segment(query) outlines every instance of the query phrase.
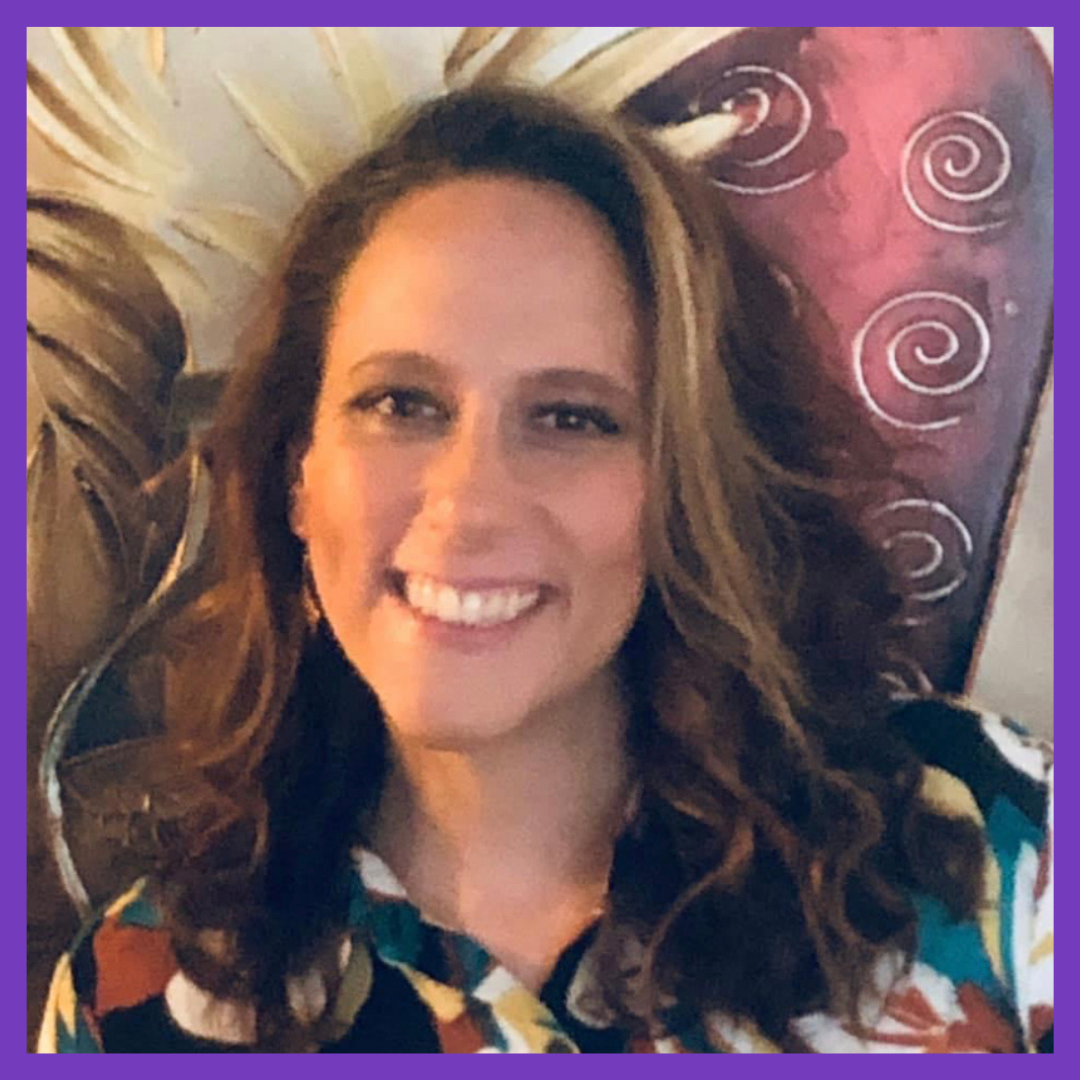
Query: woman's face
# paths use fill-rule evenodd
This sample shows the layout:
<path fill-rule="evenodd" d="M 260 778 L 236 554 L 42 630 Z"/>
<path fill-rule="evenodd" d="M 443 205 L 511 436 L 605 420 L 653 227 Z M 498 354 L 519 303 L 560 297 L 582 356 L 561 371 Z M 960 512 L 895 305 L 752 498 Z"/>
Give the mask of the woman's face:
<path fill-rule="evenodd" d="M 599 214 L 563 188 L 511 177 L 456 179 L 409 195 L 388 210 L 344 278 L 328 334 L 323 381 L 294 499 L 293 527 L 307 544 L 317 590 L 328 621 L 349 659 L 377 693 L 394 733 L 433 747 L 459 748 L 505 735 L 557 709 L 563 714 L 610 678 L 611 662 L 636 616 L 645 582 L 641 528 L 646 482 L 638 368 L 642 360 L 633 297 L 617 244 Z"/>

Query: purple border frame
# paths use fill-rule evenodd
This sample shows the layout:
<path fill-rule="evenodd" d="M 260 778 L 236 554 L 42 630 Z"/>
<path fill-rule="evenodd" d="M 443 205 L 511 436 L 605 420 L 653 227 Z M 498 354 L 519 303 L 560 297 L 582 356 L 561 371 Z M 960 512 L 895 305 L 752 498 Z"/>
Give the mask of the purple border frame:
<path fill-rule="evenodd" d="M 593 22 L 605 9 L 624 20 L 635 13 L 643 23 L 658 13 L 655 5 L 616 5 L 609 0 L 604 4 L 593 4 L 586 11 L 578 4 L 547 3 L 518 9 L 525 15 L 534 7 L 534 21 L 557 23 L 562 15 L 579 17 L 587 13 Z M 20 767 L 21 741 L 12 733 L 13 743 L 7 757 L 8 782 L 3 790 L 7 810 L 1 818 L 14 846 L 19 844 L 18 836 L 25 821 L 21 790 L 23 773 L 15 771 Z M 6 605 L 5 634 L 7 645 L 4 662 L 17 695 L 25 703 L 25 684 L 15 662 L 25 653 L 25 624 L 16 614 L 16 605 L 13 596 Z M 1076 573 L 1071 560 L 1062 560 L 1056 585 L 1061 595 L 1056 604 L 1058 615 L 1055 629 L 1058 636 L 1057 651 L 1059 656 L 1066 655 L 1076 630 L 1070 615 L 1072 607 L 1068 602 L 1073 593 Z M 977 15 L 985 20 L 996 11 L 1001 15 L 1016 13 L 1016 5 L 963 0 L 949 5 L 907 5 L 904 12 L 910 16 L 916 14 L 950 15 L 959 23 L 965 14 Z M 25 1044 L 23 1024 L 25 989 L 17 975 L 8 981 L 3 1011 L 9 1030 L 4 1047 L 22 1055 Z M 26 915 L 25 890 L 10 889 L 3 902 L 10 934 L 18 936 L 13 951 L 15 956 L 25 955 L 25 938 L 21 937 Z M 264 21 L 279 5 L 248 0 L 244 3 L 215 6 L 214 13 L 231 24 L 243 22 L 242 15 L 249 14 Z M 19 36 L 13 32 L 5 38 L 5 51 L 10 53 L 9 62 L 0 67 L 9 86 L 6 99 L 13 103 L 21 98 L 21 91 L 13 85 L 21 66 L 15 51 Z M 91 13 L 97 23 L 124 22 L 123 13 L 134 15 L 145 9 L 129 2 L 96 5 Z M 865 18 L 866 4 L 847 1 L 813 9 L 815 14 L 832 16 L 834 21 L 842 22 L 846 18 Z M 7 557 L 2 564 L 6 569 L 6 592 L 13 593 L 22 559 L 10 531 L 4 541 Z M 836 1070 L 852 1069 L 855 1076 L 862 1066 L 855 1062 L 849 1064 L 844 1060 L 813 1059 L 803 1065 L 818 1075 L 834 1076 Z M 684 22 L 702 22 L 720 13 L 715 4 L 680 4 L 677 9 Z M 69 13 L 69 21 L 84 21 L 91 12 L 83 5 L 49 5 L 49 21 L 63 22 L 65 13 Z M 507 14 L 505 4 L 468 5 L 460 14 L 467 15 L 470 22 L 486 21 L 481 17 Z M 1061 377 L 1056 379 L 1056 395 L 1059 401 L 1070 403 L 1076 393 L 1075 378 L 1067 365 Z M 13 464 L 19 460 L 13 445 L 19 432 L 18 424 L 10 423 L 0 427 L 0 436 L 8 446 L 1 459 Z M 170 1064 L 162 1059 L 154 1064 L 155 1076 L 187 1080 L 189 1071 L 183 1062 Z M 353 4 L 327 4 L 318 12 L 325 22 L 362 13 Z M 767 12 L 775 17 L 787 13 L 791 17 L 806 16 L 806 5 L 786 0 L 774 1 Z M 1066 500 L 1056 516 L 1058 534 L 1065 538 L 1070 532 L 1071 519 L 1077 512 L 1070 500 Z M 13 243 L 9 249 L 7 272 L 10 276 L 6 302 L 14 306 L 13 296 L 20 296 L 19 282 L 23 279 L 15 276 L 14 260 L 15 252 Z M 115 1062 L 89 1067 L 107 1069 L 110 1076 L 141 1075 L 144 1069 L 135 1063 L 126 1065 Z M 15 505 L 21 496 L 21 481 L 12 464 L 4 471 L 5 484 L 11 485 L 10 497 Z M 283 1062 L 270 1062 L 261 1067 L 272 1080 L 291 1076 L 293 1067 Z M 1077 429 L 1066 425 L 1061 428 L 1059 450 L 1069 461 L 1071 444 L 1077 437 Z M 21 342 L 15 340 L 18 313 L 13 311 L 6 325 L 12 348 L 8 351 L 11 358 L 19 354 Z M 442 4 L 427 3 L 411 5 L 413 17 L 446 13 Z M 714 1068 L 705 1057 L 694 1060 L 684 1058 L 679 1070 L 690 1068 L 699 1073 Z M 1058 741 L 1064 744 L 1066 760 L 1073 736 L 1067 724 L 1056 724 L 1055 731 Z M 396 1076 L 420 1076 L 421 1065 L 409 1065 L 399 1059 L 393 1067 Z M 1073 874 L 1069 859 L 1060 859 L 1056 870 L 1059 886 Z M 995 1067 L 983 1064 L 964 1066 L 960 1063 L 936 1066 L 927 1061 L 923 1067 L 948 1069 L 965 1068 L 982 1070 Z M 1055 1055 L 1058 1059 L 1070 1057 L 1071 1033 L 1068 1024 L 1065 1029 L 1065 1041 Z M 472 1067 L 450 1058 L 436 1068 L 451 1071 Z M 10 188 L 22 181 L 13 168 L 5 171 L 3 183 Z M 521 1059 L 517 1069 L 541 1070 L 546 1067 L 539 1061 Z M 1064 935 L 1058 946 L 1059 955 L 1072 953 L 1071 935 Z M 1065 139 L 1058 152 L 1067 158 L 1077 153 L 1071 140 Z M 13 107 L 7 120 L 12 138 L 19 138 L 15 112 Z M 14 393 L 14 374 L 16 363 L 8 362 L 5 377 Z M 639 1057 L 636 1064 L 631 1066 L 636 1073 L 650 1069 L 647 1057 Z M 328 1063 L 318 1068 L 331 1072 L 338 1068 L 351 1071 L 355 1066 L 342 1062 L 336 1067 Z M 891 1057 L 875 1068 L 904 1068 Z M 1067 199 L 1062 205 L 1066 218 L 1076 215 Z M 183 14 L 200 18 L 203 13 L 197 8 L 186 8 Z M 12 206 L 17 205 L 22 194 L 9 191 Z M 1065 8 L 1064 0 L 1055 0 L 1044 7 Z M 1065 791 L 1066 808 L 1074 798 L 1068 786 Z M 1068 991 L 1065 996 L 1065 1016 L 1073 994 Z M 214 1066 L 209 1062 L 205 1065 L 213 1073 L 228 1066 Z M 1067 341 L 1072 331 L 1068 320 L 1065 328 Z M 1066 702 L 1070 691 L 1067 682 L 1063 688 Z M 1057 1070 L 1061 1068 L 1059 1064 L 1043 1066 Z M 1067 822 L 1071 819 L 1067 812 L 1061 819 Z M 669 8 L 664 12 L 671 15 L 676 13 Z M 288 10 L 281 4 L 281 15 Z M 784 1069 L 784 1065 L 765 1066 Z M 1068 971 L 1067 960 L 1061 965 Z M 1067 266 L 1065 275 L 1073 273 Z M 21 1068 L 33 1068 L 28 1063 Z"/>

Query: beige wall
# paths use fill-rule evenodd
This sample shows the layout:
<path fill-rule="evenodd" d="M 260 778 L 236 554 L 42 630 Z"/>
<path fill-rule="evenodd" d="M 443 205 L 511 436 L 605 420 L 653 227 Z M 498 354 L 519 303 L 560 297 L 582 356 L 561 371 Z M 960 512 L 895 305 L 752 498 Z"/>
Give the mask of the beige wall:
<path fill-rule="evenodd" d="M 1013 716 L 1048 738 L 1053 734 L 1054 570 L 1053 529 L 1053 391 L 1051 386 L 1044 401 L 1026 478 L 1018 501 L 1015 527 L 994 602 L 981 654 L 978 659 L 971 688 L 972 696 L 982 704 Z M 1032 27 L 1051 61 L 1054 57 L 1054 27 Z"/>
<path fill-rule="evenodd" d="M 971 690 L 973 697 L 983 705 L 1009 714 L 1048 738 L 1053 732 L 1053 617 L 1054 607 L 1053 584 L 1053 394 L 1051 389 L 1044 404 L 1025 483 L 1020 495 L 1014 529 Z"/>

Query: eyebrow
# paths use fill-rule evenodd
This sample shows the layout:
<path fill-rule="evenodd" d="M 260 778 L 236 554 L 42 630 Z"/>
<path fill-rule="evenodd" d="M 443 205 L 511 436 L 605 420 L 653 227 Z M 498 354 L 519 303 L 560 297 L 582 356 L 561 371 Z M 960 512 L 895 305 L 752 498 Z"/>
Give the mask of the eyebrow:
<path fill-rule="evenodd" d="M 552 367 L 525 372 L 521 380 L 527 388 L 544 392 L 562 392 L 587 391 L 631 407 L 637 404 L 637 394 L 620 381 L 602 372 L 570 367 Z M 405 377 L 427 377 L 444 384 L 453 383 L 453 369 L 449 364 L 425 353 L 409 350 L 385 350 L 365 355 L 350 367 L 349 374 L 375 369 L 386 376 Z"/>
<path fill-rule="evenodd" d="M 350 366 L 348 374 L 352 376 L 362 372 L 376 371 L 388 376 L 392 374 L 397 377 L 432 377 L 442 382 L 449 381 L 449 374 L 445 365 L 430 355 L 410 350 L 382 350 L 362 356 Z"/>

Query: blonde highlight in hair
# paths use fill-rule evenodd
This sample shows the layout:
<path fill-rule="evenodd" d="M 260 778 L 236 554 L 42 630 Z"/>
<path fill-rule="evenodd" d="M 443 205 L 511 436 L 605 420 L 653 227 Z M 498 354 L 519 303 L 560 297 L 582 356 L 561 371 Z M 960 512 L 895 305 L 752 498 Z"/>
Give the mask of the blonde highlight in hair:
<path fill-rule="evenodd" d="M 808 479 L 779 467 L 745 430 L 733 398 L 723 346 L 725 324 L 736 317 L 737 301 L 727 254 L 723 209 L 701 183 L 695 184 L 662 153 L 647 144 L 634 156 L 643 175 L 630 175 L 642 197 L 644 226 L 654 278 L 653 374 L 648 411 L 652 419 L 649 455 L 653 488 L 648 535 L 650 572 L 686 645 L 704 659 L 730 663 L 736 650 L 777 714 L 789 716 L 793 738 L 800 738 L 791 706 L 806 704 L 799 662 L 785 647 L 776 629 L 782 612 L 776 609 L 793 575 L 782 570 L 759 505 L 774 485 L 806 483 Z M 689 615 L 696 609 L 705 620 L 705 629 Z M 768 508 L 777 519 L 784 516 L 778 504 Z M 673 190 L 683 199 L 683 213 L 674 201 Z"/>

